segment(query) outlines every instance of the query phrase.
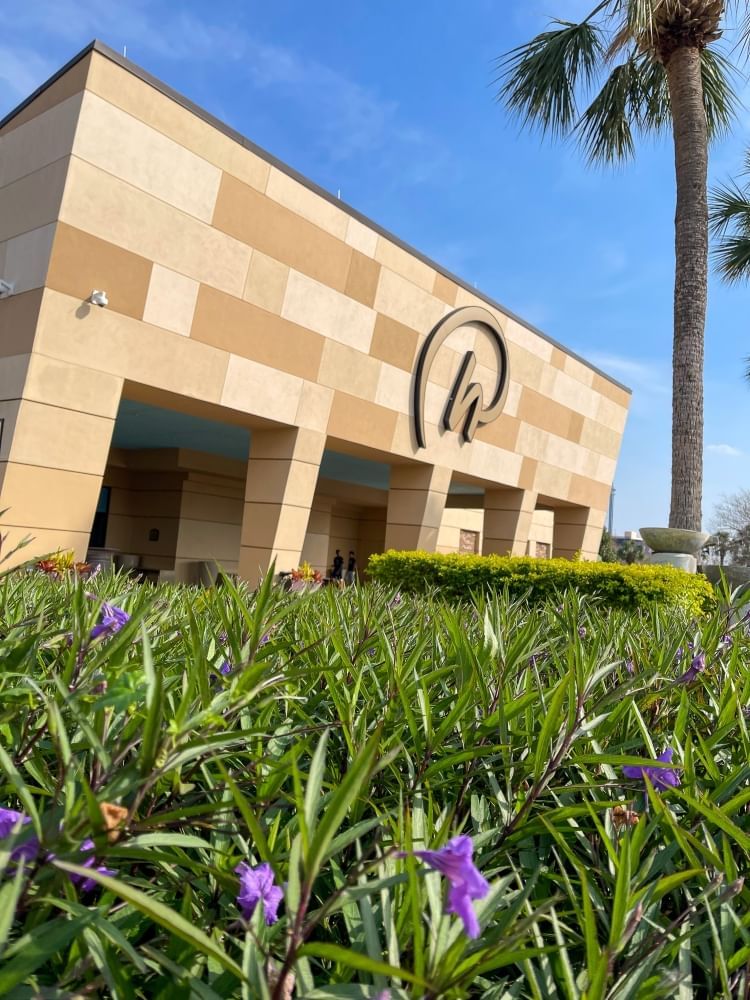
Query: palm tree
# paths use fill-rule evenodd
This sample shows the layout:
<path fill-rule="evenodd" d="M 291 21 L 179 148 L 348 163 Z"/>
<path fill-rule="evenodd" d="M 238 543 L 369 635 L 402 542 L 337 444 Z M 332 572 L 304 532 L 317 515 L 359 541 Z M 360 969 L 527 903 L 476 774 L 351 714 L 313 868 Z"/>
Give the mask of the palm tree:
<path fill-rule="evenodd" d="M 747 9 L 745 0 L 609 0 L 602 0 L 581 23 L 554 20 L 547 30 L 499 59 L 498 96 L 525 124 L 555 136 L 575 138 L 591 162 L 610 163 L 632 157 L 637 135 L 671 132 L 674 144 L 676 185 L 672 453 L 670 527 L 701 529 L 703 461 L 703 366 L 708 267 L 708 216 L 707 171 L 709 141 L 732 122 L 736 100 L 730 82 L 731 65 L 716 45 L 727 22 L 727 6 Z M 742 31 L 750 35 L 750 13 Z"/>
<path fill-rule="evenodd" d="M 735 182 L 720 187 L 714 192 L 710 215 L 712 230 L 717 239 L 715 254 L 720 272 L 727 282 L 732 283 L 742 280 L 750 280 L 750 181 L 741 186 Z M 750 150 L 745 157 L 744 175 L 750 177 Z M 750 382 L 750 356 L 746 361 L 745 378 Z"/>

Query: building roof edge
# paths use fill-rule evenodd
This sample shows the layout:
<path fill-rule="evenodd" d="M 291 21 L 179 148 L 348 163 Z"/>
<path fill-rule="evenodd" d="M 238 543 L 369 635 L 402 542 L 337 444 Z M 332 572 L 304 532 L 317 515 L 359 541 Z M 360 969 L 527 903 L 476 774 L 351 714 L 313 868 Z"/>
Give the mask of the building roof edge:
<path fill-rule="evenodd" d="M 103 56 L 138 78 L 239 144 L 377 233 L 478 298 L 604 378 L 632 396 L 632 389 L 504 306 L 499 302 L 418 250 L 344 201 L 340 199 L 192 101 L 96 38 L 91 42 L 29 96 L 0 120 L 0 130 L 17 115 L 74 66 L 93 51 Z"/>

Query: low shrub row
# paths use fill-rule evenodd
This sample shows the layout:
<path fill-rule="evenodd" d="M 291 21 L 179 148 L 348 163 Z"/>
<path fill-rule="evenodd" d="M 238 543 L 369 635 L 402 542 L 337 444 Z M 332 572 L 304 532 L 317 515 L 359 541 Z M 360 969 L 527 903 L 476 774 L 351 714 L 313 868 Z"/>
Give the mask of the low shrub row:
<path fill-rule="evenodd" d="M 474 593 L 505 590 L 512 596 L 525 597 L 534 602 L 543 601 L 574 586 L 583 595 L 604 599 L 609 606 L 627 609 L 645 608 L 654 602 L 667 607 L 680 608 L 693 615 L 702 614 L 714 605 L 714 591 L 705 577 L 666 566 L 627 565 L 554 559 L 546 560 L 532 558 L 429 553 L 418 551 L 392 551 L 372 556 L 367 570 L 376 581 L 414 593 L 423 593 L 436 587 L 444 597 L 463 599 Z"/>

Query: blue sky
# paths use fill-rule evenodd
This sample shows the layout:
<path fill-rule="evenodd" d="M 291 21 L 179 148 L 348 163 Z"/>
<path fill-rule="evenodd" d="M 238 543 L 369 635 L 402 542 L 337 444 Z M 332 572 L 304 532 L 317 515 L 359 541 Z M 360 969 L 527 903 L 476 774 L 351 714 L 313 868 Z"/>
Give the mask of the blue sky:
<path fill-rule="evenodd" d="M 493 98 L 493 58 L 544 28 L 548 14 L 574 18 L 590 7 L 580 0 L 419 0 L 406 4 L 392 0 L 320 0 L 312 5 L 293 0 L 169 4 L 152 0 L 27 0 L 4 19 L 0 50 L 0 110 L 7 111 L 96 36 L 181 92 L 352 205 L 634 389 L 633 402 L 616 479 L 615 530 L 666 523 L 669 494 L 674 182 L 669 141 L 643 143 L 634 163 L 609 171 L 588 169 L 574 148 L 522 133 Z M 704 521 L 720 495 L 750 486 L 750 388 L 742 380 L 743 358 L 750 353 L 750 288 L 724 288 L 714 276 L 711 283 L 706 343 L 706 443 Z M 739 169 L 744 145 L 750 142 L 750 112 L 743 107 L 733 136 L 713 148 L 711 173 L 718 180 Z M 750 89 L 740 80 L 748 106 Z"/>

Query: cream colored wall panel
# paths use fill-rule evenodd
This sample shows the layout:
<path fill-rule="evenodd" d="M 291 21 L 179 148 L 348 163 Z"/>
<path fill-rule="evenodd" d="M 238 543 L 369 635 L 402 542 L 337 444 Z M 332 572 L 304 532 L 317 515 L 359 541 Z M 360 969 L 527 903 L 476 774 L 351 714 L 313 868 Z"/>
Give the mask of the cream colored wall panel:
<path fill-rule="evenodd" d="M 592 368 L 584 364 L 580 361 L 568 355 L 565 357 L 565 371 L 573 378 L 580 382 L 587 387 L 591 387 L 594 379 L 594 372 Z"/>
<path fill-rule="evenodd" d="M 74 148 L 75 155 L 154 196 L 205 222 L 211 221 L 221 176 L 219 169 L 131 115 L 88 91 L 84 97 Z"/>
<path fill-rule="evenodd" d="M 277 168 L 271 166 L 265 193 L 271 198 L 335 236 L 342 240 L 346 238 L 349 219 L 348 215 L 313 191 Z"/>
<path fill-rule="evenodd" d="M 619 433 L 594 420 L 586 419 L 583 425 L 580 441 L 582 445 L 600 454 L 616 459 L 620 448 L 621 438 Z"/>
<path fill-rule="evenodd" d="M 304 428 L 322 432 L 326 431 L 335 390 L 304 380 L 294 423 L 298 426 Z"/>
<path fill-rule="evenodd" d="M 384 362 L 381 366 L 379 379 L 375 397 L 375 402 L 401 413 L 409 413 L 411 405 L 412 375 L 402 369 Z"/>
<path fill-rule="evenodd" d="M 508 391 L 503 408 L 503 413 L 509 416 L 515 417 L 518 413 L 518 409 L 522 392 L 522 386 L 518 381 L 511 380 L 509 383 Z"/>
<path fill-rule="evenodd" d="M 270 168 L 267 162 L 173 100 L 104 57 L 94 53 L 87 83 L 87 88 L 193 152 L 259 190 L 264 191 Z"/>
<path fill-rule="evenodd" d="M 427 292 L 432 292 L 434 285 L 436 272 L 433 268 L 384 237 L 380 236 L 377 243 L 375 258 L 386 267 L 400 275 Z"/>
<path fill-rule="evenodd" d="M 23 177 L 0 189 L 0 241 L 8 240 L 23 233 L 38 229 L 54 222 L 58 217 L 68 170 L 69 158 L 64 158 Z"/>
<path fill-rule="evenodd" d="M 244 299 L 273 314 L 280 315 L 282 309 L 290 268 L 256 249 L 253 249 L 243 295 Z"/>
<path fill-rule="evenodd" d="M 216 560 L 223 565 L 227 560 L 236 561 L 239 555 L 241 531 L 241 523 L 223 523 L 219 521 L 196 520 L 181 515 L 177 539 L 177 557 L 182 559 L 205 560 Z"/>
<path fill-rule="evenodd" d="M 322 284 L 292 269 L 289 274 L 282 312 L 282 317 L 364 353 L 368 353 L 372 340 L 376 316 L 373 310 Z"/>
<path fill-rule="evenodd" d="M 564 371 L 557 371 L 554 383 L 554 387 L 551 394 L 555 401 L 559 402 L 573 410 L 589 417 L 596 417 L 599 403 L 602 398 L 592 390 L 583 385 Z"/>
<path fill-rule="evenodd" d="M 76 227 L 195 279 L 237 296 L 242 296 L 250 259 L 250 247 L 156 198 L 143 192 L 82 160 L 73 158 L 60 214 L 63 220 Z"/>
<path fill-rule="evenodd" d="M 370 401 L 375 399 L 380 373 L 381 365 L 380 361 L 337 341 L 328 339 L 324 345 L 318 377 L 318 381 L 321 385 L 353 394 Z"/>
<path fill-rule="evenodd" d="M 376 252 L 379 237 L 377 233 L 354 218 L 350 217 L 348 223 L 346 237 L 346 242 L 355 249 L 370 257 L 374 257 Z"/>
<path fill-rule="evenodd" d="M 73 298 L 47 289 L 37 332 L 35 347 L 40 353 L 169 391 L 217 403 L 222 395 L 229 354 L 105 309 L 93 308 L 80 317 L 80 302 Z"/>
<path fill-rule="evenodd" d="M 540 392 L 543 375 L 547 367 L 543 360 L 512 342 L 508 342 L 509 360 L 509 368 L 513 378 L 524 385 Z"/>
<path fill-rule="evenodd" d="M 617 465 L 616 459 L 610 458 L 603 455 L 599 455 L 596 470 L 590 477 L 602 482 L 612 483 L 614 479 Z"/>
<path fill-rule="evenodd" d="M 475 440 L 471 447 L 471 456 L 469 462 L 469 472 L 473 475 L 495 482 L 513 485 L 518 482 L 523 458 L 521 454 L 513 453 Z"/>
<path fill-rule="evenodd" d="M 517 344 L 544 361 L 548 362 L 552 359 L 553 345 L 549 342 L 508 316 L 504 325 L 504 332 L 507 340 Z"/>
<path fill-rule="evenodd" d="M 58 360 L 36 352 L 31 358 L 23 393 L 24 398 L 111 419 L 116 417 L 122 393 L 123 378 Z"/>
<path fill-rule="evenodd" d="M 416 330 L 426 337 L 440 318 L 451 310 L 446 304 L 421 289 L 408 280 L 383 266 L 374 303 L 374 309 Z"/>
<path fill-rule="evenodd" d="M 103 417 L 47 405 L 30 400 L 23 400 L 16 419 L 10 450 L 10 459 L 14 462 L 54 469 L 99 475 L 104 471 L 110 446 L 114 421 Z"/>
<path fill-rule="evenodd" d="M 0 137 L 0 188 L 70 154 L 73 144 L 83 93 L 78 93 Z"/>
<path fill-rule="evenodd" d="M 5 242 L 5 260 L 0 276 L 14 285 L 14 294 L 19 294 L 44 285 L 47 274 L 55 231 L 55 224 L 51 223 L 46 226 L 26 232 Z M 14 135 L 15 131 L 9 134 Z"/>
<path fill-rule="evenodd" d="M 624 408 L 606 397 L 597 397 L 596 420 L 608 428 L 618 433 L 622 433 L 627 419 L 628 411 Z"/>
<path fill-rule="evenodd" d="M 198 281 L 159 265 L 155 264 L 152 269 L 143 317 L 145 322 L 161 327 L 184 336 L 189 336 L 194 314 L 199 287 Z"/>
<path fill-rule="evenodd" d="M 234 409 L 290 424 L 294 423 L 301 396 L 303 380 L 297 377 L 235 355 L 230 355 L 224 388 L 221 397 L 221 403 Z"/>
<path fill-rule="evenodd" d="M 538 493 L 559 498 L 566 498 L 570 488 L 572 473 L 543 463 L 538 464 L 535 480 L 535 488 Z"/>

